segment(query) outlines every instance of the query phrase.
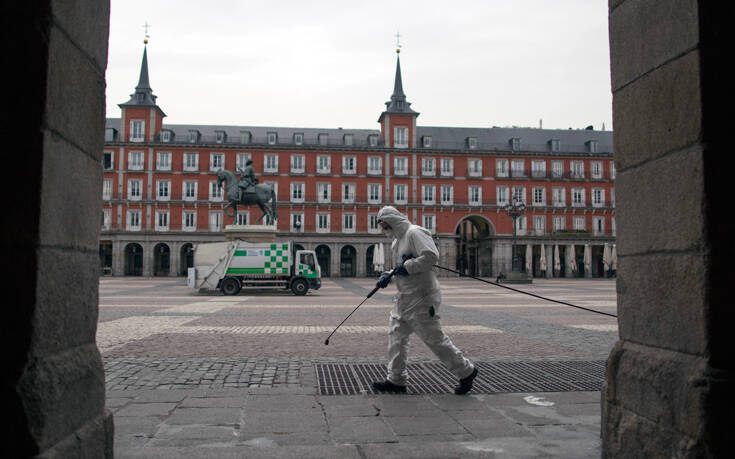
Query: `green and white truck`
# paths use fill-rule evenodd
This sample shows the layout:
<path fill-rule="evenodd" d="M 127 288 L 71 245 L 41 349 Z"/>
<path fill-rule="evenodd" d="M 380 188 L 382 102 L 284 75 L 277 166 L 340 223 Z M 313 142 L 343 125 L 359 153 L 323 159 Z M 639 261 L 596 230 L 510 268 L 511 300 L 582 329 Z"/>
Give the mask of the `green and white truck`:
<path fill-rule="evenodd" d="M 293 246 L 292 242 L 262 243 L 252 243 L 239 240 L 217 243 L 198 243 L 194 250 L 194 267 L 188 269 L 187 284 L 191 291 L 214 290 L 219 289 L 225 295 L 236 295 L 243 289 L 289 289 L 296 295 L 305 295 L 309 289 L 319 289 L 321 285 L 321 270 L 317 262 L 315 253 L 311 250 L 292 250 Z"/>

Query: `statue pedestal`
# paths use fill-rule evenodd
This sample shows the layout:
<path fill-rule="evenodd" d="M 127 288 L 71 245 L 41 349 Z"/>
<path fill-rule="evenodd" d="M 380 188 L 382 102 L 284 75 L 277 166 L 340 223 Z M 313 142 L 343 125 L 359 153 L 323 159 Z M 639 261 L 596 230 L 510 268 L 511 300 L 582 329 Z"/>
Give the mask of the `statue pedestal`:
<path fill-rule="evenodd" d="M 238 239 L 248 242 L 276 242 L 276 236 L 277 230 L 276 225 L 227 225 L 225 228 L 225 236 L 227 241 Z"/>

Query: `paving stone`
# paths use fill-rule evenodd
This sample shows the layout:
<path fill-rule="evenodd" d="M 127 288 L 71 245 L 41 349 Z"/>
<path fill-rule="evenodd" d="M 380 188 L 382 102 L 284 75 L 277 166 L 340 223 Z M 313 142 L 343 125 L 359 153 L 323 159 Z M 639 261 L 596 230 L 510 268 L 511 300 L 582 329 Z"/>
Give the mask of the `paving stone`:
<path fill-rule="evenodd" d="M 372 417 L 343 417 L 338 419 L 338 422 L 330 423 L 330 434 L 335 441 L 339 443 L 359 443 L 392 442 L 398 441 L 397 437 L 389 425 L 382 418 L 374 416 Z"/>
<path fill-rule="evenodd" d="M 237 439 L 236 432 L 233 427 L 202 425 L 182 425 L 161 425 L 154 438 L 150 440 L 147 446 L 151 448 L 157 447 L 176 446 L 186 446 L 209 447 L 226 443 L 230 443 L 234 446 Z"/>
<path fill-rule="evenodd" d="M 162 403 L 152 402 L 140 403 L 134 401 L 117 411 L 115 415 L 116 417 L 128 417 L 167 416 L 176 408 L 176 403 Z"/>
<path fill-rule="evenodd" d="M 241 409 L 237 408 L 178 408 L 165 422 L 170 425 L 213 425 L 222 426 L 235 425 L 239 423 L 241 419 Z"/>

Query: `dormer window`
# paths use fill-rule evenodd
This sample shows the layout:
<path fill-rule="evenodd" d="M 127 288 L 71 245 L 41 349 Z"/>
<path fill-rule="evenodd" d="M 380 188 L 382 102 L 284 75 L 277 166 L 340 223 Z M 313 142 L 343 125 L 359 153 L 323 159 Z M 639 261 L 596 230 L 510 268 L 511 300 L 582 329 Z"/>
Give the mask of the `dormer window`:
<path fill-rule="evenodd" d="M 251 140 L 251 133 L 248 131 L 240 131 L 240 140 L 241 144 L 249 144 Z"/>
<path fill-rule="evenodd" d="M 115 141 L 116 134 L 116 130 L 113 128 L 106 128 L 105 131 L 105 141 L 107 142 L 111 142 Z"/>
<path fill-rule="evenodd" d="M 166 143 L 171 141 L 171 131 L 163 130 L 162 129 L 160 136 L 161 142 L 162 142 Z"/>
<path fill-rule="evenodd" d="M 378 136 L 376 135 L 369 135 L 368 138 L 368 142 L 369 146 L 373 147 L 377 146 L 378 142 Z"/>
<path fill-rule="evenodd" d="M 353 134 L 344 134 L 343 141 L 345 146 L 352 146 L 353 144 Z"/>
<path fill-rule="evenodd" d="M 586 149 L 587 152 L 592 153 L 597 153 L 598 151 L 598 141 L 596 140 L 590 140 L 585 143 Z"/>
<path fill-rule="evenodd" d="M 302 145 L 303 143 L 303 134 L 301 133 L 295 133 L 293 137 L 293 141 L 295 145 Z"/>
<path fill-rule="evenodd" d="M 189 142 L 192 143 L 197 143 L 199 139 L 200 134 L 198 130 L 189 130 Z"/>
<path fill-rule="evenodd" d="M 431 148 L 432 144 L 432 137 L 430 136 L 423 136 L 422 139 L 422 143 L 424 148 Z"/>
<path fill-rule="evenodd" d="M 520 138 L 511 138 L 509 141 L 509 145 L 512 151 L 516 151 L 520 150 Z"/>
<path fill-rule="evenodd" d="M 469 149 L 476 149 L 477 147 L 477 138 L 475 137 L 468 137 L 467 140 L 467 145 Z"/>
<path fill-rule="evenodd" d="M 267 135 L 267 141 L 269 145 L 275 145 L 277 142 L 277 133 L 273 132 L 269 132 Z"/>
<path fill-rule="evenodd" d="M 216 143 L 224 143 L 226 140 L 226 135 L 225 131 L 216 131 Z"/>
<path fill-rule="evenodd" d="M 319 145 L 326 146 L 328 143 L 328 134 L 324 133 L 322 133 L 318 135 L 318 141 Z"/>
<path fill-rule="evenodd" d="M 560 140 L 558 139 L 552 139 L 548 141 L 549 151 L 554 152 L 559 152 L 560 150 Z"/>

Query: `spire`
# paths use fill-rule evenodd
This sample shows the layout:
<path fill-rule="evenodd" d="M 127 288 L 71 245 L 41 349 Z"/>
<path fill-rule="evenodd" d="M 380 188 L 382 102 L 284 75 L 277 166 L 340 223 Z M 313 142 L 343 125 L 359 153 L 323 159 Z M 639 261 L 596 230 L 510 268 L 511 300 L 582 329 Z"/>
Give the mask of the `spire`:
<path fill-rule="evenodd" d="M 400 48 L 396 48 L 397 55 L 397 59 L 393 95 L 392 93 L 391 100 L 385 103 L 387 107 L 385 112 L 394 113 L 417 113 L 409 107 L 412 104 L 406 101 L 406 96 L 403 90 L 402 81 L 400 62 Z"/>
<path fill-rule="evenodd" d="M 127 106 L 138 106 L 157 107 L 156 100 L 157 96 L 154 95 L 151 86 L 150 88 L 147 53 L 147 37 L 144 46 L 144 51 L 141 66 L 139 80 L 134 93 L 130 95 L 132 97 L 128 101 L 122 104 L 119 104 L 120 107 Z"/>
<path fill-rule="evenodd" d="M 147 89 L 152 91 L 150 87 L 148 72 L 147 51 L 147 46 L 145 46 L 143 56 L 141 67 L 140 75 L 138 84 L 136 87 L 136 91 L 139 90 Z"/>

